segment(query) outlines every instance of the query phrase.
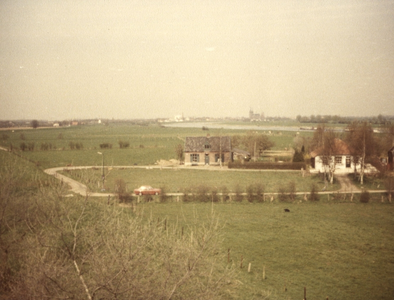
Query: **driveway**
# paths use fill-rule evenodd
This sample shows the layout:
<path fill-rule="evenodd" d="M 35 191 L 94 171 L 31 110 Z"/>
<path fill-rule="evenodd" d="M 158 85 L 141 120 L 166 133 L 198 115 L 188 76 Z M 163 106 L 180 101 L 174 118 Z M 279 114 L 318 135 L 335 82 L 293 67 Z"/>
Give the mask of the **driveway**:
<path fill-rule="evenodd" d="M 340 190 L 337 192 L 346 192 L 350 193 L 355 192 L 357 193 L 362 191 L 361 190 L 353 184 L 349 177 L 346 175 L 336 175 L 336 177 L 339 182 L 341 186 Z"/>

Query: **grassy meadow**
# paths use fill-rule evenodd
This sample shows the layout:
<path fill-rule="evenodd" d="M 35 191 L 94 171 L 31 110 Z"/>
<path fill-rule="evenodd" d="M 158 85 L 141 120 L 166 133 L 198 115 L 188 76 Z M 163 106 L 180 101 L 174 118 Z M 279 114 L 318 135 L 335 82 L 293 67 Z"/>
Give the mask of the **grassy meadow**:
<path fill-rule="evenodd" d="M 230 204 L 172 203 L 163 204 L 146 203 L 137 207 L 153 219 L 166 219 L 169 226 L 187 227 L 187 224 L 205 222 L 213 209 L 224 227 L 224 235 L 223 250 L 226 254 L 230 248 L 230 263 L 234 263 L 240 271 L 239 299 L 303 299 L 303 288 L 307 287 L 307 299 L 372 299 L 392 299 L 394 295 L 394 241 L 392 237 L 394 230 L 394 207 L 389 204 L 359 204 L 345 203 L 339 204 L 317 203 L 291 204 L 287 203 L 263 204 L 234 203 Z M 291 213 L 285 213 L 283 208 L 289 208 Z M 251 273 L 247 271 L 251 262 Z M 265 268 L 265 280 L 262 276 Z"/>
<path fill-rule="evenodd" d="M 276 202 L 254 203 L 203 203 L 184 203 L 180 202 L 158 203 L 139 203 L 134 212 L 129 206 L 115 207 L 128 217 L 142 214 L 146 219 L 165 220 L 168 227 L 187 232 L 191 228 L 209 221 L 212 211 L 224 227 L 221 251 L 230 261 L 223 264 L 234 264 L 237 271 L 237 293 L 234 299 L 302 299 L 305 286 L 308 299 L 394 299 L 394 206 L 389 203 L 356 203 L 328 201 L 324 198 L 317 202 L 289 203 Z M 17 146 L 22 142 L 35 142 L 35 151 L 17 151 L 24 159 L 1 150 L 0 155 L 2 172 L 1 185 L 5 182 L 5 175 L 12 171 L 24 172 L 14 187 L 23 192 L 24 201 L 29 202 L 29 192 L 37 194 L 42 186 L 57 185 L 55 180 L 41 171 L 46 168 L 73 165 L 90 165 L 98 167 L 94 169 L 67 172 L 70 176 L 88 184 L 94 191 L 100 178 L 102 158 L 97 152 L 103 152 L 106 166 L 114 165 L 152 165 L 158 160 L 175 158 L 175 145 L 183 143 L 181 139 L 187 136 L 211 134 L 215 135 L 220 133 L 198 129 L 164 128 L 156 126 L 112 125 L 90 126 L 16 131 L 2 131 L 10 137 L 0 141 L 2 147 Z M 142 184 L 165 187 L 167 192 L 177 192 L 187 187 L 203 184 L 220 189 L 226 185 L 230 192 L 238 185 L 244 190 L 250 183 L 263 183 L 266 192 L 276 192 L 282 186 L 294 181 L 297 191 L 309 191 L 312 183 L 316 184 L 319 190 L 323 187 L 322 179 L 317 176 L 302 177 L 299 172 L 272 172 L 218 171 L 132 168 L 133 169 L 106 169 L 108 189 L 114 189 L 114 180 L 122 178 L 130 190 Z M 294 137 L 294 131 L 271 136 L 278 150 L 290 146 Z M 89 199 L 90 205 L 98 211 L 107 206 L 106 199 Z M 83 143 L 83 150 L 69 150 L 69 141 Z M 40 150 L 40 143 L 51 143 L 57 147 L 47 151 Z M 129 149 L 119 149 L 118 140 L 129 141 Z M 100 149 L 100 143 L 113 143 L 112 149 Z M 242 134 L 243 132 L 231 130 L 222 130 L 222 134 Z M 289 213 L 284 212 L 285 208 L 291 209 Z M 340 187 L 334 184 L 333 190 Z M 248 273 L 249 262 L 252 268 Z"/>
<path fill-rule="evenodd" d="M 175 193 L 182 192 L 186 189 L 191 189 L 201 186 L 205 186 L 212 190 L 234 192 L 238 189 L 245 193 L 249 185 L 261 184 L 264 188 L 264 192 L 269 193 L 274 193 L 278 192 L 279 188 L 288 186 L 293 182 L 296 188 L 296 192 L 310 192 L 313 183 L 319 192 L 325 186 L 322 177 L 308 175 L 303 178 L 300 171 L 281 172 L 269 171 L 223 170 L 213 169 L 188 169 L 176 168 L 170 169 L 150 168 L 127 168 L 123 169 L 113 168 L 105 168 L 106 180 L 106 191 L 111 192 L 115 192 L 116 181 L 122 178 L 125 182 L 129 191 L 142 185 L 149 185 L 162 188 L 169 193 Z M 101 188 L 102 176 L 102 169 L 98 167 L 94 169 L 72 170 L 61 171 L 61 173 L 83 183 L 88 186 L 91 191 L 99 191 Z M 327 190 L 335 191 L 341 187 L 336 181 L 334 185 L 328 185 Z"/>
<path fill-rule="evenodd" d="M 141 126 L 130 124 L 110 124 L 109 126 L 101 125 L 77 126 L 54 128 L 31 129 L 21 130 L 3 130 L 0 134 L 0 146 L 8 148 L 11 146 L 22 155 L 43 169 L 53 167 L 72 165 L 78 166 L 95 165 L 100 166 L 103 158 L 97 154 L 98 150 L 104 154 L 106 165 L 153 165 L 157 161 L 161 159 L 167 160 L 176 158 L 175 149 L 176 145 L 181 144 L 186 136 L 227 135 L 244 134 L 247 130 L 212 129 L 204 132 L 201 128 L 181 128 L 161 127 L 155 123 L 147 126 Z M 269 139 L 275 142 L 274 151 L 292 147 L 295 132 L 273 132 Z M 34 143 L 34 151 L 19 151 L 21 143 Z M 70 142 L 83 144 L 83 148 L 79 150 L 70 150 Z M 128 142 L 130 146 L 125 149 L 120 149 L 118 141 Z M 112 149 L 101 149 L 99 145 L 105 143 L 112 144 Z M 51 145 L 51 150 L 41 150 L 41 145 L 46 144 Z M 301 132 L 302 135 L 310 137 L 311 133 Z"/>

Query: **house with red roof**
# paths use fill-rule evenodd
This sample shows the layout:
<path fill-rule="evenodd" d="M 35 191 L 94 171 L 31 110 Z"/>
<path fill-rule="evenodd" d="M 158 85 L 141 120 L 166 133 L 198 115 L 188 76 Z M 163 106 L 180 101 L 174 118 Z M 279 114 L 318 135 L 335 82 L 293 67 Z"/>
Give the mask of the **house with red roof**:
<path fill-rule="evenodd" d="M 316 149 L 310 153 L 311 159 L 311 172 L 314 173 L 323 172 L 327 171 L 327 168 L 332 168 L 337 173 L 354 173 L 355 169 L 358 171 L 361 166 L 358 160 L 356 164 L 348 145 L 340 139 L 336 138 L 330 148 L 330 151 L 328 151 L 322 147 Z"/>

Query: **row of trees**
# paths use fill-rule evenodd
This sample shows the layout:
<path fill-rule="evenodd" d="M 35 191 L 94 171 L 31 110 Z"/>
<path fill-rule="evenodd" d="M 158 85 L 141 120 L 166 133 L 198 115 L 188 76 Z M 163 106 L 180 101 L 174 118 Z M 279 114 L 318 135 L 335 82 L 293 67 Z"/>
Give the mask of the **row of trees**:
<path fill-rule="evenodd" d="M 326 123 L 341 124 L 349 124 L 355 122 L 360 121 L 360 118 L 350 117 L 344 117 L 337 115 L 317 115 L 305 116 L 297 115 L 296 120 L 301 123 L 315 123 L 322 124 Z M 378 116 L 361 118 L 361 122 L 366 122 L 374 124 L 379 124 L 384 125 L 389 123 L 390 124 L 394 119 L 393 117 L 386 117 L 380 114 Z"/>

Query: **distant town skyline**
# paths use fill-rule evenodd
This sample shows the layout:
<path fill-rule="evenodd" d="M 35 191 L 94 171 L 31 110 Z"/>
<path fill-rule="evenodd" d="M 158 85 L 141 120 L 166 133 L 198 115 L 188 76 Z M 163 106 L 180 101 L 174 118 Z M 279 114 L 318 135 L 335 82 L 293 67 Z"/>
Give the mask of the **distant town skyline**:
<path fill-rule="evenodd" d="M 0 3 L 0 120 L 35 119 L 53 120 L 98 118 L 109 119 L 138 119 L 166 118 L 181 114 L 191 117 L 248 117 L 250 108 L 267 116 L 289 117 L 317 115 L 361 116 L 394 115 L 394 1 L 353 0 L 331 1 L 256 0 L 142 1 L 104 0 L 68 1 L 34 0 L 5 0 Z"/>

